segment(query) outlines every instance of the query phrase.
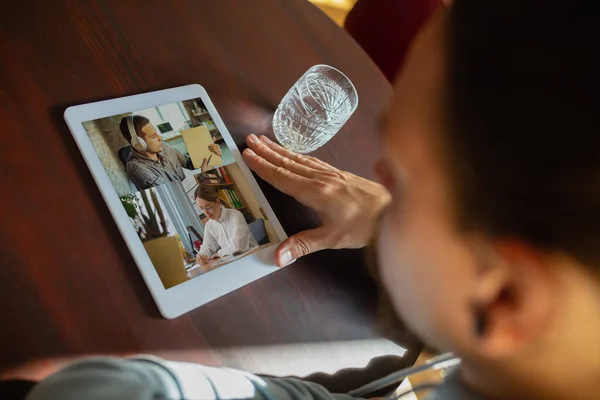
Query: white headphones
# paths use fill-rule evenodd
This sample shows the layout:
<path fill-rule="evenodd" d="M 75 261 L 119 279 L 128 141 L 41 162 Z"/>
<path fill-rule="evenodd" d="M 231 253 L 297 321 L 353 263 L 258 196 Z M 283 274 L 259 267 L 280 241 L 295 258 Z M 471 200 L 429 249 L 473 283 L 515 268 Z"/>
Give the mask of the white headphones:
<path fill-rule="evenodd" d="M 131 138 L 131 144 L 134 149 L 141 152 L 147 150 L 147 144 L 144 139 L 139 137 L 136 133 L 133 120 L 133 116 L 129 115 L 127 118 L 127 122 L 128 128 Z"/>

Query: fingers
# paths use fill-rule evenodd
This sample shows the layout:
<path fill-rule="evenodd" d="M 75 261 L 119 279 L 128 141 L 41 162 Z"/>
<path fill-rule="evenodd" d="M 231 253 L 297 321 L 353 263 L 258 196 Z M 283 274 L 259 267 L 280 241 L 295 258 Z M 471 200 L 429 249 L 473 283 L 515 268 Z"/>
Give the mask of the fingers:
<path fill-rule="evenodd" d="M 264 180 L 272 185 L 279 190 L 289 195 L 298 199 L 304 194 L 310 194 L 315 189 L 312 184 L 312 180 L 304 176 L 299 175 L 285 168 L 277 166 L 259 156 L 251 149 L 246 149 L 243 154 L 245 160 L 248 166 L 260 176 Z"/>
<path fill-rule="evenodd" d="M 281 267 L 287 266 L 295 261 L 299 258 L 304 256 L 330 247 L 329 244 L 329 236 L 324 228 L 319 228 L 301 232 L 288 238 L 279 245 L 275 254 L 277 264 Z"/>
<path fill-rule="evenodd" d="M 204 158 L 202 163 L 201 168 L 200 166 L 202 172 L 205 172 L 209 170 L 210 168 L 208 164 L 208 160 L 205 158 Z"/>
<path fill-rule="evenodd" d="M 218 156 L 221 157 L 222 153 L 221 148 L 218 144 L 212 144 L 208 146 L 209 151 Z"/>
<path fill-rule="evenodd" d="M 318 158 L 311 156 L 304 156 L 306 157 L 311 161 L 314 163 L 319 165 L 322 170 L 329 171 L 337 171 L 338 169 L 327 163 L 323 161 Z"/>
<path fill-rule="evenodd" d="M 275 154 L 280 157 L 277 159 L 286 158 L 294 162 L 307 167 L 318 170 L 331 170 L 335 168 L 313 157 L 298 154 L 283 147 L 275 143 L 265 136 L 261 136 L 259 140 L 256 135 L 250 134 L 246 141 L 249 147 L 255 151 L 256 153 L 265 158 L 268 156 L 275 158 Z"/>
<path fill-rule="evenodd" d="M 256 154 L 275 166 L 283 168 L 293 173 L 309 178 L 316 178 L 320 171 L 297 162 L 274 151 L 261 141 L 253 142 L 252 149 Z"/>

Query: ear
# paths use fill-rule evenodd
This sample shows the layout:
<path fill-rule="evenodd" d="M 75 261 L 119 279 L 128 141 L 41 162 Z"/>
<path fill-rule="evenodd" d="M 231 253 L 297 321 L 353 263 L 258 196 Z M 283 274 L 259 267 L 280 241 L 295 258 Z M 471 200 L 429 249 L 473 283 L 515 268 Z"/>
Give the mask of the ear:
<path fill-rule="evenodd" d="M 551 322 L 555 308 L 556 281 L 554 277 L 551 256 L 540 251 L 525 243 L 514 240 L 498 240 L 482 249 L 477 249 L 477 276 L 472 301 L 473 334 L 483 357 L 490 358 L 505 358 L 520 352 L 544 332 Z"/>

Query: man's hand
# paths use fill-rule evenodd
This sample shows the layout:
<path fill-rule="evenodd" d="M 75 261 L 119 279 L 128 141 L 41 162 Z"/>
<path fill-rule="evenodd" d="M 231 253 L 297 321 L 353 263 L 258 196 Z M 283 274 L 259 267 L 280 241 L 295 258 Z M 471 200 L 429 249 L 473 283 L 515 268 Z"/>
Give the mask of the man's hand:
<path fill-rule="evenodd" d="M 368 244 L 372 237 L 379 214 L 390 201 L 390 196 L 383 186 L 344 171 L 339 170 L 316 158 L 297 154 L 282 147 L 263 136 L 259 139 L 252 134 L 247 137 L 248 148 L 244 152 L 244 158 L 250 168 L 256 172 L 259 176 L 279 190 L 293 197 L 305 206 L 313 208 L 321 217 L 321 226 L 315 229 L 302 232 L 290 237 L 280 244 L 276 252 L 278 265 L 284 266 L 307 254 L 325 249 L 360 248 Z"/>
<path fill-rule="evenodd" d="M 210 260 L 210 258 L 206 255 L 198 253 L 196 257 L 196 261 L 201 265 L 207 264 Z"/>
<path fill-rule="evenodd" d="M 208 148 L 210 152 L 217 156 L 222 157 L 222 150 L 220 146 L 220 145 L 214 143 L 210 145 L 209 144 Z"/>
<path fill-rule="evenodd" d="M 210 259 L 210 260 L 214 260 L 220 258 L 221 256 L 217 253 L 215 253 Z"/>
<path fill-rule="evenodd" d="M 208 163 L 208 159 L 204 158 L 201 166 L 201 170 L 202 172 L 206 172 L 214 168 L 212 167 L 210 167 Z"/>

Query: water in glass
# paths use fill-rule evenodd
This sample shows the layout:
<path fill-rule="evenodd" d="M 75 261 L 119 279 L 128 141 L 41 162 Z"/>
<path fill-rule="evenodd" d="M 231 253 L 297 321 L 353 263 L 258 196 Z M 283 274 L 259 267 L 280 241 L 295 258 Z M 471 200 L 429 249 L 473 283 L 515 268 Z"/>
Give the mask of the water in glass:
<path fill-rule="evenodd" d="M 318 65 L 309 69 L 295 84 L 288 92 L 276 110 L 273 120 L 273 127 L 275 135 L 280 144 L 293 151 L 300 153 L 309 153 L 320 147 L 332 138 L 341 128 L 354 112 L 358 104 L 358 96 L 355 88 L 351 81 L 341 72 L 335 68 L 324 65 Z"/>

